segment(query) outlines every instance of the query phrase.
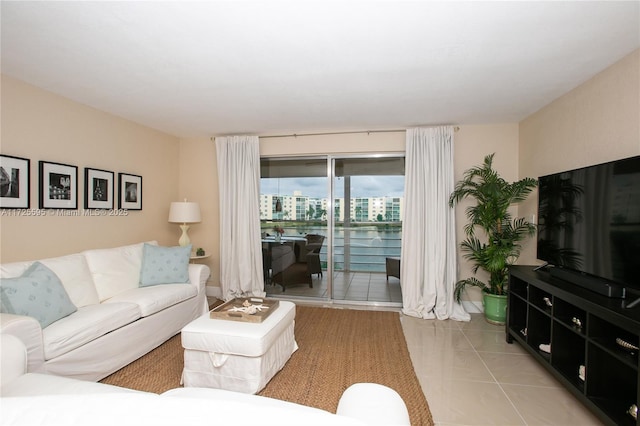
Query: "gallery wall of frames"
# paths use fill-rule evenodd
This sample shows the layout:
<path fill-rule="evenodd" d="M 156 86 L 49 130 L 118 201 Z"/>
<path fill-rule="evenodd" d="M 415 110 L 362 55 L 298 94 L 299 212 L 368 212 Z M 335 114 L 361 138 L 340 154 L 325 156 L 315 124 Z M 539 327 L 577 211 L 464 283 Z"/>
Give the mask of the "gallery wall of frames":
<path fill-rule="evenodd" d="M 103 209 L 142 210 L 142 176 L 123 172 L 117 173 L 117 188 L 115 172 L 96 168 L 84 167 L 84 201 L 83 208 L 88 209 Z M 78 195 L 79 185 L 78 167 L 73 165 L 44 161 L 38 161 L 38 180 L 37 184 L 39 209 L 78 209 L 79 203 Z M 30 202 L 31 194 L 31 160 L 26 158 L 0 154 L 0 209 L 28 209 L 32 207 Z"/>

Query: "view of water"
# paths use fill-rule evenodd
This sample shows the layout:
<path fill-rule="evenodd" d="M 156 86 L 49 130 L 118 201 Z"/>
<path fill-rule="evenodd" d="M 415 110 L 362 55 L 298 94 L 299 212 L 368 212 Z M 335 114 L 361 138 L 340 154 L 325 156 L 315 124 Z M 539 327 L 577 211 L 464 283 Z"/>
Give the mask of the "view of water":
<path fill-rule="evenodd" d="M 359 272 L 385 272 L 385 257 L 400 257 L 402 232 L 400 227 L 392 226 L 387 229 L 381 226 L 362 226 L 346 230 L 342 227 L 336 227 L 334 239 L 334 270 L 349 270 Z M 324 227 L 293 227 L 287 228 L 285 225 L 285 236 L 304 235 L 310 233 L 318 234 L 327 236 L 328 230 Z M 324 268 L 326 268 L 327 252 L 327 239 L 319 255 Z M 348 267 L 345 268 L 345 254 L 347 255 Z M 345 232 L 349 246 L 345 247 Z"/>

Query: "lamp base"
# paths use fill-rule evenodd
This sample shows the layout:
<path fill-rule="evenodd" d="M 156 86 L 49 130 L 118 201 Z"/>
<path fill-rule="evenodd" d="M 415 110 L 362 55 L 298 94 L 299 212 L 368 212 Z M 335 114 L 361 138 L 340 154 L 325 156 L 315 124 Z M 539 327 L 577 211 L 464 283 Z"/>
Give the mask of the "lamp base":
<path fill-rule="evenodd" d="M 179 226 L 182 231 L 182 234 L 179 240 L 179 245 L 183 247 L 189 245 L 190 243 L 190 239 L 188 235 L 188 230 L 190 226 L 186 224 L 183 224 Z"/>

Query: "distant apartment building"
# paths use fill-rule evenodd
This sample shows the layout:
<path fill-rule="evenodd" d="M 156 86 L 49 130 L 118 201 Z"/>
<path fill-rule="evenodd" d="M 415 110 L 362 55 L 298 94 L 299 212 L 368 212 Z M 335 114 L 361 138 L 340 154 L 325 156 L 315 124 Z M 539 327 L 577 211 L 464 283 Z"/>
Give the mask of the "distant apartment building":
<path fill-rule="evenodd" d="M 293 195 L 260 194 L 260 220 L 295 220 L 299 221 L 310 220 L 327 220 L 329 210 L 329 202 L 327 198 L 316 198 L 305 196 L 299 191 L 294 191 Z M 351 199 L 349 209 L 351 222 L 401 222 L 403 206 L 403 197 L 356 197 Z M 339 222 L 343 222 L 345 218 L 345 198 L 336 198 L 334 204 L 334 214 Z M 278 212 L 278 200 L 281 207 Z"/>

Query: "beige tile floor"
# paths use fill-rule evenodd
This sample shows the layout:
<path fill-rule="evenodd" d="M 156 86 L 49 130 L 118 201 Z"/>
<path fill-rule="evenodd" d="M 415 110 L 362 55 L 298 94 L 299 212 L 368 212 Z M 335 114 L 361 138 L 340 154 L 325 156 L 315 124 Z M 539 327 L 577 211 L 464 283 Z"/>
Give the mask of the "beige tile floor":
<path fill-rule="evenodd" d="M 414 367 L 430 407 L 436 425 L 602 425 L 600 421 L 556 380 L 516 342 L 508 345 L 505 341 L 504 327 L 487 324 L 482 314 L 472 314 L 472 320 L 467 322 L 424 320 L 406 316 L 400 317 Z"/>

